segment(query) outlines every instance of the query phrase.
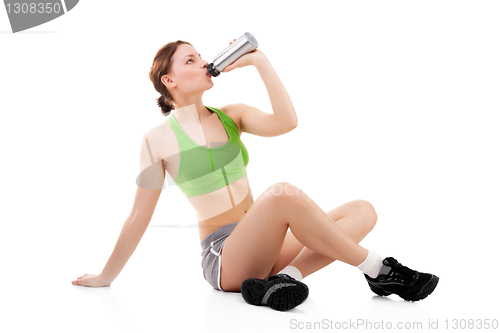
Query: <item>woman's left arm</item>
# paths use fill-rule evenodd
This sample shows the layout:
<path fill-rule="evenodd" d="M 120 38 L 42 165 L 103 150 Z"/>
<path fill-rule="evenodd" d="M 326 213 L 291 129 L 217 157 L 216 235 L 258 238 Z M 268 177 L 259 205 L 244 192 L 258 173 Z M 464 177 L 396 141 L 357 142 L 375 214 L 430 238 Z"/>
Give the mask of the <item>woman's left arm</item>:
<path fill-rule="evenodd" d="M 286 128 L 293 128 L 297 126 L 298 122 L 297 116 L 290 98 L 283 84 L 268 59 L 262 51 L 256 48 L 255 50 L 242 56 L 224 69 L 224 72 L 228 72 L 236 68 L 241 68 L 250 65 L 254 65 L 258 71 L 267 89 L 273 110 L 277 123 Z"/>

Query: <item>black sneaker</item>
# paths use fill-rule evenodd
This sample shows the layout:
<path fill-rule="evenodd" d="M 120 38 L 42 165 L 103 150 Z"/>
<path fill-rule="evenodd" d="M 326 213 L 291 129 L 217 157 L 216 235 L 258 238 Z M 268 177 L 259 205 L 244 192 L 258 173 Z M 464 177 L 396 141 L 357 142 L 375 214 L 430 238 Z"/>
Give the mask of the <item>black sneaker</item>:
<path fill-rule="evenodd" d="M 397 260 L 392 257 L 386 257 L 383 261 L 383 265 L 376 279 L 374 279 L 366 274 L 364 274 L 371 290 L 379 296 L 387 296 L 393 293 L 396 294 L 405 300 L 412 301 L 422 300 L 432 293 L 438 284 L 439 278 L 432 274 L 418 272 L 400 264 Z"/>
<path fill-rule="evenodd" d="M 262 305 L 266 305 L 275 310 L 284 311 L 294 308 L 303 302 L 308 296 L 309 291 L 307 286 L 303 283 L 298 281 L 286 274 L 277 274 L 265 279 L 250 278 L 242 282 L 241 287 L 241 292 L 244 299 L 247 303 L 258 306 Z"/>

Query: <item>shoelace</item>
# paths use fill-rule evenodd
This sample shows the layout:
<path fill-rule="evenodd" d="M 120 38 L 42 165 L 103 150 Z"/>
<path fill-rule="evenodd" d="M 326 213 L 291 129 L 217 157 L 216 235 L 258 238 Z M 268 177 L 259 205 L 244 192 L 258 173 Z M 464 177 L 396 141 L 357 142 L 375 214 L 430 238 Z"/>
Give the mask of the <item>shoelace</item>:
<path fill-rule="evenodd" d="M 281 274 L 277 274 L 272 276 L 274 278 L 270 279 L 272 280 L 285 277 L 290 279 L 294 279 L 293 278 L 286 274 L 282 273 Z M 269 282 L 269 278 L 270 278 L 269 276 L 268 280 Z"/>
<path fill-rule="evenodd" d="M 415 274 L 416 276 L 416 271 L 413 270 L 403 265 L 396 260 L 396 262 L 395 266 L 393 266 L 394 271 L 400 274 L 404 279 L 410 283 L 413 281 Z"/>

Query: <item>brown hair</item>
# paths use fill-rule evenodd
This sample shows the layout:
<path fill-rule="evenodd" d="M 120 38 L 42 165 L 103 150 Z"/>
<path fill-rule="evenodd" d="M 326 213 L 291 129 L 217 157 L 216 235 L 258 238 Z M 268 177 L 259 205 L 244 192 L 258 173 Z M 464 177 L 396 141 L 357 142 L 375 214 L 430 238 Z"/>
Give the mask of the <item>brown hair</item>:
<path fill-rule="evenodd" d="M 168 74 L 172 66 L 172 57 L 179 44 L 187 44 L 192 46 L 189 42 L 178 40 L 177 41 L 168 43 L 159 49 L 154 58 L 152 66 L 150 71 L 149 76 L 155 88 L 161 95 L 157 100 L 157 104 L 161 109 L 162 114 L 166 116 L 170 114 L 171 110 L 175 108 L 173 98 L 165 85 L 161 81 L 162 76 Z"/>

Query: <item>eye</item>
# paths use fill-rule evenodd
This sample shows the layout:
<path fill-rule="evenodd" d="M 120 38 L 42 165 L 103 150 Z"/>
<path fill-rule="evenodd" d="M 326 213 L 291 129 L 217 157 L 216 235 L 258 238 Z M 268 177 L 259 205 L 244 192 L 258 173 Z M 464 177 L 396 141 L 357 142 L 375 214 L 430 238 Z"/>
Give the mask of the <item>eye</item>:
<path fill-rule="evenodd" d="M 192 59 L 190 57 L 186 63 L 190 62 L 188 61 L 190 60 L 194 60 Z"/>

